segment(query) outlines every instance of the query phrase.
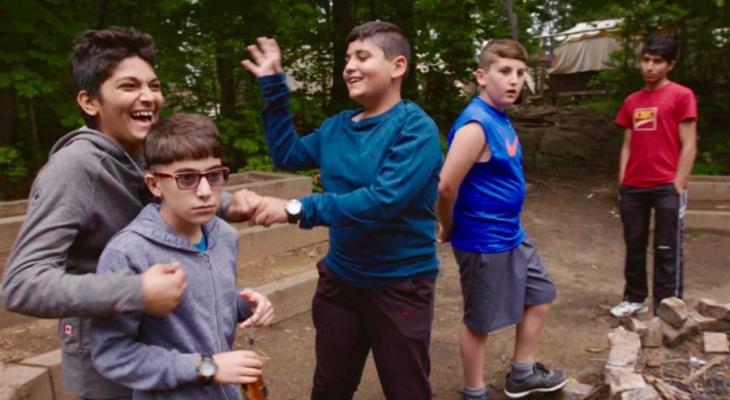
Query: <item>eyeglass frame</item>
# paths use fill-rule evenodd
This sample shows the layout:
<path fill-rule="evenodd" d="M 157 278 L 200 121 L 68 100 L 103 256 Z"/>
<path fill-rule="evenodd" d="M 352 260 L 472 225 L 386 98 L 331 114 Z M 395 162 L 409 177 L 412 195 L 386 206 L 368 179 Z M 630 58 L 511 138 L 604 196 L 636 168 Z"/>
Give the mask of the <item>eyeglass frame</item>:
<path fill-rule="evenodd" d="M 189 191 L 197 190 L 203 177 L 205 177 L 206 180 L 211 187 L 220 187 L 225 185 L 228 181 L 230 170 L 228 167 L 222 166 L 204 172 L 192 171 L 186 171 L 174 173 L 169 173 L 154 171 L 150 171 L 153 176 L 165 178 L 174 178 L 178 190 Z M 179 177 L 183 175 L 196 175 L 197 180 L 194 186 L 189 188 L 184 188 L 180 186 Z M 224 180 L 222 184 L 212 184 L 207 175 L 215 172 L 223 172 Z"/>

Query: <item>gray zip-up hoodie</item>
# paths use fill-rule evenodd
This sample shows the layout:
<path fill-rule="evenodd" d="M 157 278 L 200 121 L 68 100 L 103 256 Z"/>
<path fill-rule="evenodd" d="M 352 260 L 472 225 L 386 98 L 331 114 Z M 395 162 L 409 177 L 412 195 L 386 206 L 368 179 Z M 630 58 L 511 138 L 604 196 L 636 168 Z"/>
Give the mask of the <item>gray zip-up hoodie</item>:
<path fill-rule="evenodd" d="M 93 129 L 83 127 L 60 138 L 51 150 L 48 162 L 37 176 L 31 189 L 27 214 L 5 267 L 1 294 L 4 307 L 11 311 L 44 318 L 59 318 L 59 335 L 63 353 L 62 372 L 64 386 L 77 397 L 103 399 L 130 395 L 130 390 L 105 379 L 94 370 L 90 360 L 88 331 L 91 321 L 88 317 L 109 315 L 120 312 L 136 312 L 142 309 L 141 277 L 136 275 L 95 276 L 99 256 L 111 237 L 127 225 L 153 197 L 144 185 L 144 166 L 141 158 L 134 158 L 110 138 Z M 226 195 L 221 209 L 225 209 L 232 196 Z"/>
<path fill-rule="evenodd" d="M 167 316 L 151 316 L 133 312 L 93 320 L 91 336 L 92 361 L 97 370 L 107 378 L 134 389 L 133 396 L 134 400 L 169 399 L 207 400 L 212 399 L 239 400 L 238 388 L 233 385 L 204 385 L 196 379 L 196 368 L 201 355 L 210 355 L 231 350 L 237 324 L 251 315 L 250 306 L 238 296 L 236 267 L 238 232 L 216 217 L 202 227 L 207 239 L 208 249 L 203 252 L 174 232 L 159 216 L 159 206 L 151 204 L 144 208 L 138 217 L 110 241 L 100 258 L 98 268 L 99 273 L 118 272 L 141 274 L 154 264 L 175 261 L 180 262 L 187 277 L 188 287 L 180 304 Z"/>
<path fill-rule="evenodd" d="M 141 159 L 135 159 L 111 139 L 97 131 L 85 127 L 65 135 L 54 145 L 48 162 L 37 176 L 31 189 L 26 217 L 9 257 L 4 273 L 2 296 L 3 303 L 8 310 L 39 317 L 59 318 L 59 332 L 63 353 L 63 385 L 77 396 L 84 398 L 108 398 L 130 394 L 129 390 L 106 380 L 94 371 L 90 361 L 88 331 L 91 320 L 85 317 L 107 315 L 117 312 L 139 311 L 142 307 L 141 278 L 135 275 L 95 276 L 98 257 L 110 238 L 129 223 L 152 198 L 143 182 L 144 168 Z"/>

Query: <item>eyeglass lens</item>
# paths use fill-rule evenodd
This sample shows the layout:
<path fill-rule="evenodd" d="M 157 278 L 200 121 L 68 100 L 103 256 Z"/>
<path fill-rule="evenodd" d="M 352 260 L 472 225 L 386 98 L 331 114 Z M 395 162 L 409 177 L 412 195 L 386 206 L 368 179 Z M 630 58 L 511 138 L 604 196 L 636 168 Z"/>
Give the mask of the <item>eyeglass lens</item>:
<path fill-rule="evenodd" d="M 204 175 L 210 186 L 223 186 L 227 181 L 229 175 L 227 170 L 223 169 L 217 169 L 205 173 L 187 172 L 179 173 L 175 175 L 176 181 L 180 189 L 186 190 L 189 189 L 194 189 L 198 187 L 201 177 Z"/>

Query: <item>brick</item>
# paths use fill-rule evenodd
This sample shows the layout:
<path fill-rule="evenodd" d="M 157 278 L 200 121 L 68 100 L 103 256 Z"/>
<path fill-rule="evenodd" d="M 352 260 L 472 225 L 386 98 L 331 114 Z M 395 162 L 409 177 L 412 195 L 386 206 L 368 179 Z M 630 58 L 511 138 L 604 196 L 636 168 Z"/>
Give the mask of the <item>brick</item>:
<path fill-rule="evenodd" d="M 703 332 L 709 331 L 712 332 L 726 331 L 730 331 L 730 321 L 716 319 L 700 314 L 698 311 L 692 310 L 689 313 L 689 318 L 693 319 L 698 325 L 699 330 Z"/>
<path fill-rule="evenodd" d="M 661 400 L 660 396 L 655 389 L 651 386 L 647 385 L 647 386 L 637 389 L 629 390 L 621 393 L 621 400 Z"/>
<path fill-rule="evenodd" d="M 662 322 L 663 341 L 666 346 L 672 347 L 678 344 L 684 340 L 690 337 L 699 331 L 699 328 L 697 324 L 693 319 L 687 318 L 681 328 L 677 328 L 663 321 Z"/>
<path fill-rule="evenodd" d="M 703 337 L 704 349 L 705 353 L 726 353 L 730 352 L 730 345 L 727 334 L 723 333 L 711 332 L 704 332 Z"/>
<path fill-rule="evenodd" d="M 641 341 L 639 335 L 633 332 L 627 331 L 621 327 L 615 329 L 608 334 L 610 349 L 606 366 L 623 367 L 634 367 L 638 358 L 638 354 L 641 348 Z"/>
<path fill-rule="evenodd" d="M 730 321 L 730 303 L 722 304 L 718 303 L 711 299 L 701 299 L 698 303 L 696 308 L 699 313 L 703 316 L 719 320 L 723 320 Z"/>
<path fill-rule="evenodd" d="M 648 330 L 647 326 L 645 322 L 636 318 L 631 318 L 629 324 L 629 330 L 636 333 L 643 339 L 646 335 Z"/>
<path fill-rule="evenodd" d="M 560 398 L 562 400 L 585 400 L 588 396 L 592 394 L 594 390 L 594 386 L 581 383 L 571 380 L 562 388 L 562 394 Z"/>
<path fill-rule="evenodd" d="M 645 324 L 647 327 L 647 332 L 642 339 L 642 343 L 643 347 L 650 348 L 654 348 L 661 347 L 663 339 L 662 322 L 658 317 L 655 317 L 650 320 L 645 322 Z"/>
<path fill-rule="evenodd" d="M 675 297 L 671 297 L 662 300 L 657 310 L 657 315 L 664 321 L 676 328 L 681 328 L 684 324 L 688 317 L 688 312 L 685 304 L 683 300 Z"/>
<path fill-rule="evenodd" d="M 642 389 L 648 385 L 641 375 L 636 373 L 630 368 L 619 368 L 607 366 L 605 370 L 605 382 L 610 388 L 610 394 L 612 398 L 618 398 L 622 392 L 638 389 Z"/>

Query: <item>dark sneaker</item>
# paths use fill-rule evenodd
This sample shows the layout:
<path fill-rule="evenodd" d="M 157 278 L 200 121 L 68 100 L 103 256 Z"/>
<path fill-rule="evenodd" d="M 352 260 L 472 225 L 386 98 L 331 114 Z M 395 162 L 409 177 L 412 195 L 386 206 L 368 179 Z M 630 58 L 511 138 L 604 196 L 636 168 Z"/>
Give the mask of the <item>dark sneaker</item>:
<path fill-rule="evenodd" d="M 566 375 L 563 370 L 556 369 L 552 370 L 548 369 L 543 365 L 539 363 L 535 363 L 532 374 L 520 380 L 514 379 L 508 374 L 506 378 L 506 382 L 504 391 L 507 396 L 512 399 L 521 398 L 530 394 L 538 392 L 552 392 L 560 389 L 567 383 Z"/>

